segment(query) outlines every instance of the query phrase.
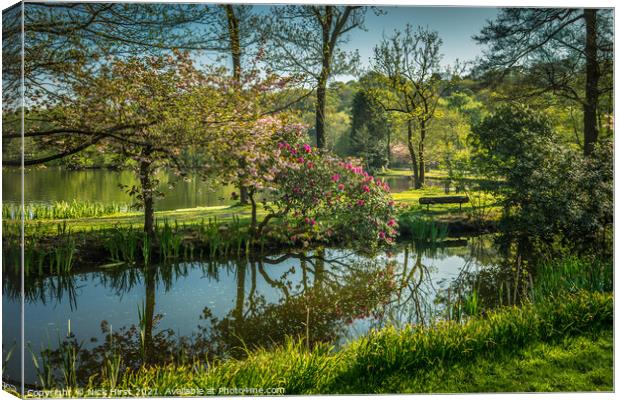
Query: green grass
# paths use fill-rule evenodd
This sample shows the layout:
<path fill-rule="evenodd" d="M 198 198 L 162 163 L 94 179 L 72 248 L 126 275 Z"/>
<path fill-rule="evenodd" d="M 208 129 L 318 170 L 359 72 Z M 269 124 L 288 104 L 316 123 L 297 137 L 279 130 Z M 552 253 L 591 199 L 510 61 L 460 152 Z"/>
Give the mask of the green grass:
<path fill-rule="evenodd" d="M 535 343 L 518 352 L 505 354 L 491 358 L 480 357 L 472 362 L 460 363 L 449 365 L 438 365 L 430 371 L 414 376 L 400 374 L 393 376 L 381 390 L 386 393 L 452 393 L 497 392 L 566 392 L 589 391 L 613 391 L 613 331 L 605 330 L 599 334 L 565 338 L 553 343 Z"/>
<path fill-rule="evenodd" d="M 292 340 L 274 349 L 248 350 L 247 358 L 240 360 L 217 361 L 210 363 L 199 362 L 188 365 L 151 366 L 125 372 L 115 384 L 117 389 L 139 394 L 141 389 L 149 388 L 161 397 L 176 389 L 213 389 L 217 392 L 219 388 L 284 388 L 285 394 L 381 393 L 399 391 L 425 392 L 432 391 L 496 391 L 563 390 L 570 387 L 585 390 L 609 390 L 612 372 L 610 361 L 612 356 L 610 330 L 613 324 L 613 294 L 582 292 L 566 294 L 551 301 L 517 307 L 505 307 L 461 323 L 445 322 L 430 326 L 409 327 L 403 330 L 389 328 L 374 332 L 349 344 L 339 351 L 325 344 L 306 349 L 303 338 Z M 468 380 L 475 371 L 502 376 L 495 385 L 492 379 L 481 376 Z M 93 378 L 90 385 L 94 389 L 107 389 L 111 383 Z M 532 382 L 525 379 L 529 370 L 537 372 Z M 570 386 L 570 376 L 584 374 Z M 510 383 L 510 370 L 520 374 Z M 551 367 L 540 371 L 542 363 Z M 602 333 L 602 339 L 591 336 Z M 467 381 L 469 386 L 459 386 Z"/>
<path fill-rule="evenodd" d="M 55 233 L 59 224 L 64 224 L 71 232 L 75 232 L 97 230 L 108 230 L 120 226 L 127 227 L 142 228 L 144 221 L 144 217 L 142 212 L 129 212 L 118 215 L 61 220 L 55 219 L 44 220 L 26 221 L 26 229 L 36 230 L 40 233 Z M 232 221 L 236 217 L 249 222 L 250 218 L 250 206 L 216 206 L 214 207 L 202 207 L 155 212 L 156 221 L 158 225 L 163 226 L 165 221 L 175 221 L 180 224 L 191 225 L 200 225 L 202 220 L 207 220 L 210 218 L 216 218 L 222 222 Z M 9 221 L 4 221 L 4 225 L 10 229 L 18 226 L 19 222 Z M 264 214 L 263 210 L 259 210 L 258 215 L 260 216 Z"/>
<path fill-rule="evenodd" d="M 376 175 L 389 177 L 390 176 L 405 176 L 412 177 L 414 172 L 409 168 L 395 168 L 393 169 L 388 169 Z M 438 169 L 435 169 L 425 172 L 425 177 L 433 179 L 448 179 L 449 175 L 448 170 Z M 478 175 L 472 174 L 466 174 L 464 179 L 474 180 L 479 179 L 483 179 L 483 177 Z"/>
<path fill-rule="evenodd" d="M 423 216 L 442 218 L 464 218 L 471 219 L 481 217 L 494 219 L 499 217 L 502 208 L 498 204 L 498 200 L 489 193 L 478 191 L 472 191 L 468 193 L 462 193 L 459 195 L 468 195 L 470 199 L 469 203 L 461 204 L 436 204 L 428 206 L 419 204 L 420 197 L 439 197 L 446 196 L 442 187 L 428 186 L 421 189 L 412 189 L 402 192 L 392 194 L 394 201 L 404 210 Z"/>
<path fill-rule="evenodd" d="M 129 204 L 119 204 L 115 203 L 105 204 L 97 202 L 83 201 L 78 201 L 74 199 L 72 202 L 58 201 L 49 204 L 31 203 L 24 206 L 24 216 L 26 220 L 57 219 L 67 219 L 91 217 L 96 217 L 119 214 L 129 212 L 130 208 Z M 4 220 L 21 220 L 21 208 L 20 204 L 12 203 L 6 203 L 2 205 L 2 216 Z"/>
<path fill-rule="evenodd" d="M 476 192 L 471 196 L 472 202 L 463 205 L 461 211 L 458 204 L 444 204 L 432 205 L 428 211 L 426 206 L 419 205 L 419 197 L 425 197 L 444 196 L 443 189 L 436 187 L 427 187 L 419 190 L 410 190 L 399 193 L 394 193 L 393 197 L 399 207 L 401 213 L 406 212 L 426 217 L 432 217 L 440 219 L 471 219 L 482 209 L 486 210 L 485 218 L 493 218 L 499 215 L 499 208 L 495 206 L 495 200 L 489 195 Z M 88 231 L 110 230 L 120 226 L 125 227 L 142 228 L 144 221 L 143 212 L 125 212 L 112 215 L 92 217 L 81 217 L 66 219 L 38 219 L 26 221 L 26 233 L 36 230 L 38 234 L 53 234 L 57 232 L 59 225 L 74 233 Z M 163 225 L 165 220 L 172 221 L 188 227 L 200 225 L 202 220 L 216 219 L 221 222 L 228 222 L 236 220 L 248 225 L 251 217 L 251 210 L 249 206 L 229 206 L 200 207 L 156 212 L 155 217 L 158 224 Z M 2 224 L 6 231 L 17 230 L 20 222 L 15 220 L 5 219 Z M 259 218 L 265 215 L 265 211 L 259 208 L 258 213 Z M 477 201 L 476 195 L 482 196 L 481 201 Z"/>

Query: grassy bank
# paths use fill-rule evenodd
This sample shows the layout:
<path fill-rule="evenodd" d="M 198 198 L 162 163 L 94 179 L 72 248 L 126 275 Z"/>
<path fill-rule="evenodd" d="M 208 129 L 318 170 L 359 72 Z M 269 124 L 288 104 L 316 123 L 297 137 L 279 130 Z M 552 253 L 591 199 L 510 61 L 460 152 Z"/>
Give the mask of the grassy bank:
<path fill-rule="evenodd" d="M 608 293 L 579 291 L 571 294 L 564 294 L 548 301 L 516 307 L 505 307 L 462 322 L 440 322 L 430 327 L 410 326 L 402 330 L 385 329 L 369 334 L 338 351 L 324 344 L 308 350 L 302 340 L 292 340 L 278 348 L 249 351 L 246 359 L 214 362 L 210 364 L 197 362 L 191 365 L 142 367 L 138 371 L 121 373 L 113 379 L 93 377 L 88 388 L 96 391 L 90 394 L 123 396 L 143 394 L 145 389 L 158 396 L 172 395 L 189 389 L 199 394 L 222 388 L 283 388 L 284 394 L 417 392 L 509 390 L 513 391 L 552 390 L 574 387 L 583 390 L 609 390 L 612 372 L 610 364 L 612 355 L 610 331 L 613 323 L 613 296 Z M 477 371 L 481 374 L 496 374 L 505 378 L 496 387 L 494 380 L 483 375 L 469 381 L 469 375 Z M 567 386 L 569 374 L 582 376 L 571 386 Z M 522 378 L 532 370 L 538 370 L 532 381 Z M 509 371 L 519 374 L 513 381 Z"/>
<path fill-rule="evenodd" d="M 464 362 L 451 365 L 440 365 L 427 372 L 412 377 L 406 374 L 394 375 L 382 388 L 383 393 L 470 393 L 493 392 L 565 392 L 588 391 L 613 391 L 613 330 L 604 331 L 576 337 L 569 337 L 550 343 L 535 343 L 517 352 L 503 354 L 493 358 L 480 357 L 470 362 Z"/>
<path fill-rule="evenodd" d="M 499 217 L 499 208 L 495 206 L 497 200 L 488 194 L 480 192 L 470 192 L 470 203 L 466 203 L 461 207 L 457 204 L 437 204 L 428 208 L 419 204 L 419 198 L 424 197 L 436 197 L 445 195 L 442 188 L 436 187 L 427 187 L 419 190 L 410 190 L 393 194 L 393 198 L 399 207 L 400 213 L 411 213 L 421 217 L 430 217 L 445 221 L 482 219 L 491 220 Z M 64 210 L 54 213 L 47 210 L 45 214 L 41 212 L 39 219 L 30 219 L 26 221 L 26 231 L 35 230 L 40 233 L 56 233 L 60 224 L 72 232 L 107 230 L 120 226 L 127 227 L 141 228 L 144 222 L 143 212 L 116 212 L 109 215 L 99 215 L 91 217 L 80 217 L 85 211 Z M 251 216 L 251 206 L 228 206 L 198 207 L 194 208 L 163 211 L 157 211 L 155 215 L 157 222 L 162 225 L 164 221 L 175 222 L 188 226 L 199 225 L 202 220 L 216 219 L 222 223 L 237 218 L 244 223 L 249 223 Z M 19 219 L 4 218 L 4 225 L 9 229 L 19 227 Z M 105 210 L 90 204 L 85 204 L 74 208 L 78 209 L 85 208 L 89 211 L 91 207 L 98 212 L 105 212 Z M 52 217 L 56 215 L 76 215 L 73 217 L 64 219 Z M 259 218 L 266 213 L 259 207 L 258 214 Z M 13 215 L 16 211 L 12 210 Z"/>

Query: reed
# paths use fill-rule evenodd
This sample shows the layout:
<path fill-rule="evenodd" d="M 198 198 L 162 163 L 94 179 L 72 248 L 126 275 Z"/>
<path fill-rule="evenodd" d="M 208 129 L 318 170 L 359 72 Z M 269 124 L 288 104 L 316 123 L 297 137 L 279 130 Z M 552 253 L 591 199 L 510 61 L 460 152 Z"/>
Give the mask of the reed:
<path fill-rule="evenodd" d="M 428 244 L 435 244 L 447 237 L 448 232 L 447 225 L 436 221 L 432 219 L 411 213 L 404 213 L 399 216 L 399 226 L 401 235 L 411 238 L 414 242 Z"/>
<path fill-rule="evenodd" d="M 105 203 L 74 200 L 70 202 L 62 201 L 57 201 L 50 203 L 29 203 L 24 205 L 24 219 L 29 220 L 71 219 L 106 216 L 132 211 L 130 205 L 122 203 Z M 4 220 L 21 220 L 21 204 L 17 203 L 5 203 L 2 207 L 2 215 Z"/>
<path fill-rule="evenodd" d="M 542 301 L 547 298 L 566 291 L 573 292 L 584 290 L 595 292 L 611 292 L 613 289 L 613 265 L 610 261 L 605 261 L 594 258 L 589 260 L 572 256 L 556 260 L 549 261 L 538 264 L 534 272 L 535 276 L 531 291 L 531 298 L 535 301 Z"/>

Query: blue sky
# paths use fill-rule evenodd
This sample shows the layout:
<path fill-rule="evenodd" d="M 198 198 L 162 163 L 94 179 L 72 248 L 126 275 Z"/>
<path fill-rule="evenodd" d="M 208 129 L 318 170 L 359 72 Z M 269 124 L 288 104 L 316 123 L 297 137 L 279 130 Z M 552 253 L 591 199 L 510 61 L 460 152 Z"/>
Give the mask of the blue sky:
<path fill-rule="evenodd" d="M 378 8 L 383 11 L 383 15 L 376 15 L 371 9 L 366 13 L 365 26 L 366 30 L 354 30 L 349 36 L 349 42 L 344 45 L 347 50 L 359 50 L 362 68 L 369 67 L 369 60 L 372 56 L 374 47 L 381 41 L 384 35 L 392 35 L 395 29 L 403 30 L 408 22 L 415 27 L 420 26 L 437 31 L 443 42 L 441 50 L 443 57 L 442 64 L 453 65 L 458 58 L 461 62 L 472 61 L 482 54 L 482 48 L 472 40 L 472 35 L 479 33 L 487 20 L 493 20 L 498 12 L 498 8 L 492 7 L 405 6 L 386 6 Z M 269 13 L 269 6 L 256 6 L 256 11 L 263 13 Z M 339 76 L 334 79 L 343 81 L 350 80 L 353 76 Z"/>
<path fill-rule="evenodd" d="M 395 29 L 402 30 L 408 22 L 414 26 L 420 26 L 427 27 L 438 32 L 440 37 L 443 41 L 442 52 L 444 56 L 444 62 L 452 65 L 457 58 L 463 61 L 471 61 L 481 54 L 481 48 L 471 39 L 472 35 L 477 34 L 488 19 L 494 19 L 498 12 L 498 8 L 450 7 L 410 7 L 380 7 L 386 14 L 378 16 L 371 12 L 367 13 L 365 25 L 368 31 L 358 31 L 351 35 L 350 40 L 346 47 L 350 49 L 359 49 L 362 63 L 367 64 L 369 59 L 372 55 L 373 47 L 380 42 L 383 35 L 391 35 Z"/>

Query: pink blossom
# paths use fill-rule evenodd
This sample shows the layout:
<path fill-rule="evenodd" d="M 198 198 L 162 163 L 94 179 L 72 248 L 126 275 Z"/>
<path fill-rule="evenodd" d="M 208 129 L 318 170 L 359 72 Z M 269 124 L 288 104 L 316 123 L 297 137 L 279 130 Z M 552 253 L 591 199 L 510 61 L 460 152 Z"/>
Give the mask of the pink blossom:
<path fill-rule="evenodd" d="M 304 161 L 305 161 L 303 157 L 300 157 L 296 160 L 300 163 L 304 163 Z"/>
<path fill-rule="evenodd" d="M 304 143 L 303 148 L 306 153 L 311 153 L 311 149 L 312 150 L 310 145 L 309 144 L 305 144 Z"/>
<path fill-rule="evenodd" d="M 340 179 L 340 175 L 338 174 L 334 174 L 331 178 L 333 182 L 338 182 Z"/>
<path fill-rule="evenodd" d="M 341 190 L 343 190 L 345 186 L 344 187 L 344 183 L 343 185 L 342 183 L 338 185 L 338 189 Z"/>
<path fill-rule="evenodd" d="M 379 238 L 384 239 L 386 238 L 386 236 L 385 232 L 381 231 L 379 233 Z"/>
<path fill-rule="evenodd" d="M 391 227 L 395 225 L 396 225 L 396 221 L 394 219 L 390 219 L 387 224 L 387 225 Z"/>
<path fill-rule="evenodd" d="M 358 206 L 363 206 L 365 205 L 365 201 L 363 200 L 358 200 L 357 203 Z"/>
<path fill-rule="evenodd" d="M 362 190 L 365 192 L 369 192 L 370 190 L 370 189 L 367 185 L 363 185 Z"/>
<path fill-rule="evenodd" d="M 306 164 L 309 169 L 312 169 L 314 165 L 312 162 L 309 162 Z"/>

